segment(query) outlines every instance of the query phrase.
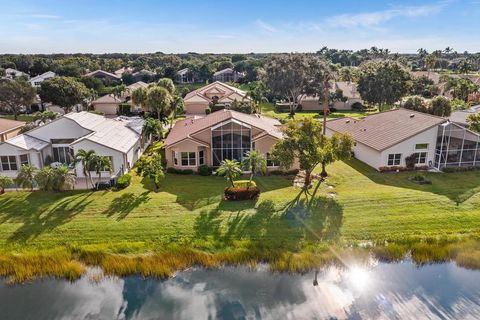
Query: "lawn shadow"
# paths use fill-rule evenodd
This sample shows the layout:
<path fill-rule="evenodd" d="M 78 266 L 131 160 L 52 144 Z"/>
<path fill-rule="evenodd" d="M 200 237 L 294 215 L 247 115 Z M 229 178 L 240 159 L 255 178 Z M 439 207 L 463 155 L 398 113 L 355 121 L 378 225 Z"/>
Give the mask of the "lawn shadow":
<path fill-rule="evenodd" d="M 52 206 L 52 198 L 44 196 L 43 192 L 35 192 L 30 194 L 26 198 L 26 203 L 32 202 L 38 204 L 40 196 L 42 204 L 35 210 L 28 210 L 20 212 L 16 211 L 12 211 L 3 213 L 0 223 L 9 222 L 13 222 L 22 223 L 22 226 L 15 230 L 13 234 L 8 238 L 7 242 L 25 242 L 34 239 L 43 233 L 48 232 L 72 220 L 77 215 L 83 211 L 93 200 L 88 200 L 92 192 L 85 193 L 85 192 L 71 196 L 62 195 Z"/>
<path fill-rule="evenodd" d="M 480 174 L 474 172 L 452 173 L 407 172 L 391 173 L 383 173 L 379 172 L 357 159 L 353 159 L 345 162 L 350 167 L 370 180 L 375 183 L 394 187 L 403 188 L 433 193 L 439 195 L 447 197 L 458 205 L 467 200 L 480 191 Z M 420 185 L 409 180 L 408 178 L 416 173 L 420 173 L 428 178 L 433 183 Z"/>
<path fill-rule="evenodd" d="M 312 196 L 308 198 L 301 193 L 285 206 L 279 206 L 270 200 L 264 200 L 255 204 L 247 201 L 242 205 L 222 203 L 217 207 L 211 210 L 203 210 L 196 219 L 194 227 L 195 232 L 194 239 L 211 239 L 227 245 L 236 240 L 249 240 L 253 246 L 277 250 L 281 249 L 292 250 L 298 250 L 304 241 L 337 240 L 340 236 L 340 232 L 343 220 L 343 209 L 334 199 Z"/>
<path fill-rule="evenodd" d="M 139 206 L 144 203 L 148 202 L 150 199 L 150 191 L 146 191 L 140 194 L 136 194 L 129 192 L 130 193 L 125 193 L 116 198 L 112 200 L 109 206 L 103 213 L 110 217 L 116 214 L 118 214 L 116 221 L 119 221 L 124 219 L 128 216 L 131 211 Z"/>

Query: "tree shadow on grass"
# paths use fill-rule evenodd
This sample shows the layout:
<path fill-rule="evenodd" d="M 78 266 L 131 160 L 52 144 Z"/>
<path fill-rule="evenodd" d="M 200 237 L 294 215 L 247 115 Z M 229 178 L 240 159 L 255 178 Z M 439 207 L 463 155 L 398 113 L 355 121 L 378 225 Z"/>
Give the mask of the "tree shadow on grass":
<path fill-rule="evenodd" d="M 446 197 L 453 201 L 458 205 L 471 197 L 480 191 L 480 175 L 475 172 L 451 173 L 434 173 L 422 172 L 421 174 L 426 176 L 433 183 L 421 185 L 413 182 L 407 178 L 415 174 L 414 172 L 384 173 L 379 172 L 357 159 L 353 159 L 345 162 L 350 167 L 370 180 L 375 183 L 394 187 L 403 188 L 428 192 Z"/>
<path fill-rule="evenodd" d="M 110 217 L 114 215 L 118 214 L 117 219 L 115 220 L 119 221 L 124 219 L 128 216 L 131 211 L 139 206 L 144 203 L 148 202 L 150 199 L 149 195 L 150 191 L 146 191 L 140 194 L 129 193 L 125 193 L 116 198 L 112 200 L 109 206 L 103 213 Z"/>
<path fill-rule="evenodd" d="M 24 212 L 20 215 L 16 212 L 9 212 L 4 214 L 1 222 L 13 221 L 24 223 L 6 240 L 9 242 L 25 242 L 34 239 L 44 233 L 52 230 L 72 220 L 77 215 L 82 212 L 93 200 L 88 200 L 92 192 L 84 193 L 83 192 L 77 195 L 64 197 L 60 199 L 52 205 L 50 201 L 50 207 L 42 206 L 28 212 Z M 28 203 L 28 198 L 35 198 L 39 195 L 32 193 L 26 198 Z M 51 197 L 46 199 L 51 201 Z"/>
<path fill-rule="evenodd" d="M 343 209 L 334 199 L 313 196 L 309 198 L 301 195 L 297 196 L 285 207 L 278 207 L 272 200 L 265 200 L 259 203 L 254 208 L 251 204 L 245 204 L 245 208 L 236 208 L 239 210 L 225 210 L 231 206 L 222 203 L 215 209 L 202 211 L 197 218 L 194 226 L 195 234 L 195 239 L 211 239 L 227 245 L 236 240 L 249 240 L 253 246 L 276 249 L 298 250 L 304 241 L 311 241 L 334 240 L 340 237 L 340 232 L 343 221 Z"/>

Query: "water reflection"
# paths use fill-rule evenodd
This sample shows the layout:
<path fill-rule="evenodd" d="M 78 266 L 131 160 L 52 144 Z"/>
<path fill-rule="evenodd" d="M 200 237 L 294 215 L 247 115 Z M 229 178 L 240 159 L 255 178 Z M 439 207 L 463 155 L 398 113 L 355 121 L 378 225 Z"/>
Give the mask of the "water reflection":
<path fill-rule="evenodd" d="M 341 270 L 333 267 L 302 275 L 272 274 L 265 269 L 253 271 L 243 268 L 228 268 L 221 270 L 192 269 L 181 273 L 175 278 L 164 281 L 158 281 L 153 279 L 143 280 L 137 277 L 105 279 L 95 283 L 87 276 L 73 283 L 53 280 L 36 281 L 30 284 L 10 286 L 0 282 L 0 319 L 230 319 L 323 319 L 327 318 L 352 319 L 401 319 L 410 318 L 451 319 L 480 319 L 480 272 L 458 268 L 453 264 L 430 265 L 419 268 L 409 262 L 393 264 L 380 264 L 369 267 L 352 266 L 347 270 Z"/>

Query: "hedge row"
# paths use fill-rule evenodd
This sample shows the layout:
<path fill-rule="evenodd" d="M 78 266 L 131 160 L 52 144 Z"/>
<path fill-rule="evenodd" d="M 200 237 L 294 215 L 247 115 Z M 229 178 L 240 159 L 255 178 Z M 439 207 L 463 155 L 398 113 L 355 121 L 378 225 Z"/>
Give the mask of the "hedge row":
<path fill-rule="evenodd" d="M 224 189 L 224 192 L 225 200 L 237 201 L 240 200 L 252 200 L 257 199 L 260 193 L 260 189 L 257 187 L 252 187 L 248 188 L 244 187 L 228 187 Z"/>

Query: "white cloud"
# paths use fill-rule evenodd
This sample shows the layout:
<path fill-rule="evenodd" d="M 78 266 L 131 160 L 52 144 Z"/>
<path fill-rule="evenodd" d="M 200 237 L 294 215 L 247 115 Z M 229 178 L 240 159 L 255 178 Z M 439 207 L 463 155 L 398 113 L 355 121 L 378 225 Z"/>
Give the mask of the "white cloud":
<path fill-rule="evenodd" d="M 413 6 L 401 7 L 386 10 L 354 14 L 343 14 L 330 17 L 325 20 L 326 24 L 331 27 L 342 28 L 374 27 L 380 25 L 380 24 L 399 17 L 416 17 L 433 15 L 441 11 L 447 4 L 447 2 L 440 2 L 434 5 Z"/>
<path fill-rule="evenodd" d="M 274 26 L 259 19 L 255 23 L 258 28 L 259 28 L 263 31 L 265 31 L 269 33 L 274 33 L 278 31 L 278 29 L 274 27 Z"/>

